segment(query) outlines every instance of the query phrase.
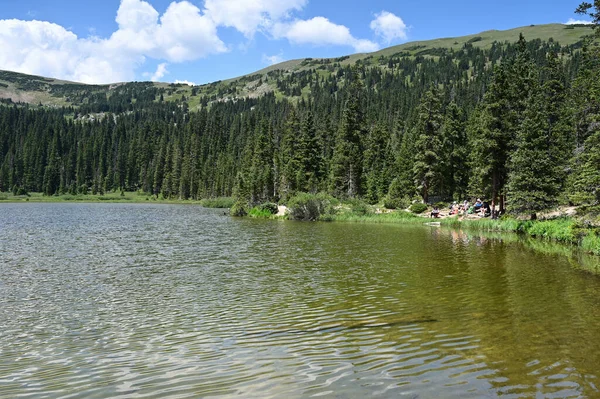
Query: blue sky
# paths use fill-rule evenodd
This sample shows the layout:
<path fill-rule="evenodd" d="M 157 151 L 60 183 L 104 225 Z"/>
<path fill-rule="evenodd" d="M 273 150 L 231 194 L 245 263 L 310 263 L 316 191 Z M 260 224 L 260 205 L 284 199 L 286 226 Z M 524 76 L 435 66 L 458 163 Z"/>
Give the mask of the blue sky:
<path fill-rule="evenodd" d="M 90 83 L 104 83 L 133 80 L 186 81 L 200 84 L 247 74 L 265 67 L 274 62 L 307 57 L 329 57 L 372 51 L 408 41 L 467 35 L 491 29 L 506 29 L 533 24 L 561 22 L 582 18 L 572 13 L 581 0 L 462 1 L 432 0 L 425 2 L 386 0 L 355 1 L 329 0 L 114 0 L 92 1 L 70 0 L 2 0 L 0 21 L 0 68 Z"/>

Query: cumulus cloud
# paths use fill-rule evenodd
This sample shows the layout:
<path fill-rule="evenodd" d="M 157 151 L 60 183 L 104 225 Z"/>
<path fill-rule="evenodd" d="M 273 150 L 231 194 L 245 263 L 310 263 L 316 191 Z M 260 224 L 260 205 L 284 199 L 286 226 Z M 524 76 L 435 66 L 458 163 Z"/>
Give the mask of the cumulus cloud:
<path fill-rule="evenodd" d="M 284 61 L 284 60 L 282 53 L 270 56 L 263 54 L 262 59 L 263 64 L 274 65 L 280 63 Z"/>
<path fill-rule="evenodd" d="M 221 26 L 232 27 L 236 29 L 247 37 L 252 37 L 257 30 L 267 30 L 275 23 L 281 20 L 289 17 L 291 12 L 302 10 L 309 0 L 206 0 L 205 5 L 205 14 L 209 16 L 217 25 Z"/>
<path fill-rule="evenodd" d="M 227 51 L 227 48 L 217 35 L 217 27 L 212 19 L 188 1 L 172 2 L 162 17 L 147 1 L 137 0 L 122 0 L 116 18 L 118 29 L 107 40 L 95 37 L 87 38 L 80 38 L 72 32 L 57 24 L 42 21 L 0 20 L 0 69 L 7 69 L 20 72 L 54 77 L 88 83 L 107 83 L 135 79 L 135 70 L 144 62 L 147 57 L 174 62 L 188 61 Z"/>
<path fill-rule="evenodd" d="M 150 80 L 153 82 L 157 82 L 161 79 L 167 74 L 170 72 L 167 69 L 167 63 L 162 63 L 158 65 L 156 70 L 154 74 L 151 76 Z"/>
<path fill-rule="evenodd" d="M 79 39 L 75 34 L 56 24 L 39 21 L 24 21 L 14 20 L 0 20 L 0 69 L 6 69 L 25 73 L 48 76 L 91 83 L 128 80 L 134 77 L 131 65 L 135 65 L 140 60 L 138 55 L 127 53 L 113 59 L 110 58 L 115 55 L 113 51 L 104 51 L 104 43 L 95 39 Z"/>
<path fill-rule="evenodd" d="M 576 20 L 573 18 L 571 18 L 564 24 L 569 25 L 577 25 L 581 24 L 588 25 L 593 23 L 591 21 L 583 20 Z"/>
<path fill-rule="evenodd" d="M 407 40 L 407 32 L 408 28 L 402 19 L 392 13 L 383 10 L 381 13 L 375 15 L 375 19 L 371 22 L 370 27 L 376 35 L 382 38 L 388 44 L 395 40 Z"/>
<path fill-rule="evenodd" d="M 196 6 L 187 1 L 175 2 L 171 3 L 159 21 L 159 13 L 148 3 L 141 0 L 122 0 L 117 16 L 118 29 L 107 42 L 108 46 L 125 49 L 159 59 L 164 59 L 171 62 L 180 62 L 193 60 L 212 54 L 226 52 L 227 48 L 217 35 L 217 27 L 211 19 L 200 11 Z"/>
<path fill-rule="evenodd" d="M 380 47 L 375 43 L 365 39 L 358 39 L 354 37 L 346 26 L 333 23 L 324 17 L 315 17 L 308 20 L 298 20 L 288 23 L 279 23 L 274 26 L 272 33 L 275 38 L 287 38 L 291 43 L 298 44 L 310 44 L 318 46 L 331 45 L 353 46 L 356 52 L 368 52 L 377 51 Z"/>

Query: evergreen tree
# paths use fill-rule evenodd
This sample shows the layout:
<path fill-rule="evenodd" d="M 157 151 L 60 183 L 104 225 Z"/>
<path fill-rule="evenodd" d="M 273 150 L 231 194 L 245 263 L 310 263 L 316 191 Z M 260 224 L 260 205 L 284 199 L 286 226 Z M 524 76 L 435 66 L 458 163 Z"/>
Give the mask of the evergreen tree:
<path fill-rule="evenodd" d="M 351 198 L 361 195 L 362 163 L 363 148 L 362 150 L 362 138 L 364 134 L 364 116 L 360 106 L 360 101 L 364 88 L 359 69 L 355 68 L 352 72 L 352 80 L 349 91 L 349 98 L 346 103 L 340 126 L 338 130 L 336 144 L 331 162 L 331 188 L 333 192 L 339 196 L 343 196 Z"/>
<path fill-rule="evenodd" d="M 424 96 L 418 108 L 418 117 L 414 128 L 416 140 L 413 170 L 415 183 L 425 204 L 429 201 L 429 196 L 439 190 L 442 179 L 441 159 L 440 154 L 442 150 L 441 136 L 443 125 L 443 121 L 442 106 L 438 90 L 433 86 Z"/>
<path fill-rule="evenodd" d="M 537 212 L 548 209 L 556 205 L 560 188 L 558 165 L 553 161 L 552 140 L 552 132 L 548 116 L 548 108 L 545 103 L 543 93 L 540 88 L 535 90 L 529 101 L 529 105 L 525 112 L 525 118 L 519 128 L 516 140 L 516 147 L 510 158 L 510 171 L 507 189 L 510 200 L 509 210 L 522 214 L 531 214 L 534 220 Z"/>
<path fill-rule="evenodd" d="M 465 197 L 469 179 L 469 172 L 467 164 L 468 150 L 466 128 L 463 119 L 463 112 L 454 101 L 449 104 L 446 110 L 441 144 L 442 148 L 442 193 L 448 198 L 453 198 L 458 201 Z"/>
<path fill-rule="evenodd" d="M 600 203 L 600 117 L 599 121 L 594 131 L 585 142 L 584 146 L 585 150 L 579 155 L 578 159 L 579 167 L 573 177 L 571 200 L 578 204 L 591 204 L 596 205 Z"/>
<path fill-rule="evenodd" d="M 366 141 L 364 155 L 364 172 L 366 188 L 365 193 L 365 197 L 367 201 L 373 204 L 377 203 L 386 195 L 391 182 L 390 180 L 392 159 L 392 155 L 390 149 L 390 136 L 388 130 L 379 124 L 375 124 L 370 131 Z"/>

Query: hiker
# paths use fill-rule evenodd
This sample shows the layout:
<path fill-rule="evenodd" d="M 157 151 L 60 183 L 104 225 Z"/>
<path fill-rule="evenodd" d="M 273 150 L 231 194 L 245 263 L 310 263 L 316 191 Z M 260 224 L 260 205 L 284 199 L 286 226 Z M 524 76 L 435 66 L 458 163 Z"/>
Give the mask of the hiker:
<path fill-rule="evenodd" d="M 463 215 L 467 215 L 467 214 L 469 210 L 469 203 L 466 199 L 462 205 Z"/>
<path fill-rule="evenodd" d="M 459 211 L 458 206 L 456 201 L 454 201 L 450 206 L 450 215 L 453 215 L 458 214 Z"/>
<path fill-rule="evenodd" d="M 481 200 L 482 199 L 478 198 L 475 203 L 474 206 L 474 212 L 479 212 L 483 205 Z"/>
<path fill-rule="evenodd" d="M 483 202 L 483 205 L 481 209 L 481 217 L 487 217 L 491 216 L 491 209 L 489 204 L 486 200 L 486 202 Z"/>

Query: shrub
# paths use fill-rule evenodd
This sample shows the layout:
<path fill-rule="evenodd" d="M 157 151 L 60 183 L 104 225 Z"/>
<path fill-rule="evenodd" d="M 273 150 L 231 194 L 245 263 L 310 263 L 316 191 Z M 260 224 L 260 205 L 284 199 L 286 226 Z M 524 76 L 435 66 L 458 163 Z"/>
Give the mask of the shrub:
<path fill-rule="evenodd" d="M 273 215 L 277 214 L 279 210 L 277 204 L 269 202 L 259 205 L 258 208 L 262 211 L 267 212 L 271 215 Z"/>
<path fill-rule="evenodd" d="M 249 210 L 248 215 L 249 216 L 255 218 L 269 218 L 273 215 L 267 210 L 262 209 L 261 210 L 260 205 Z"/>
<path fill-rule="evenodd" d="M 433 205 L 439 209 L 444 209 L 448 207 L 448 204 L 444 202 L 438 202 Z"/>
<path fill-rule="evenodd" d="M 420 203 L 415 203 L 410 206 L 410 211 L 416 214 L 420 214 L 424 212 L 428 209 L 428 206 L 426 204 Z"/>
<path fill-rule="evenodd" d="M 19 187 L 15 185 L 13 188 L 13 195 L 16 196 L 25 196 L 29 197 L 30 196 L 27 191 L 23 187 Z"/>
<path fill-rule="evenodd" d="M 384 198 L 384 207 L 388 209 L 407 209 L 410 205 L 410 199 L 406 197 L 402 198 L 391 198 L 389 195 Z"/>
<path fill-rule="evenodd" d="M 350 210 L 352 214 L 359 216 L 364 216 L 369 214 L 372 213 L 372 209 L 368 204 L 361 200 L 355 199 L 353 200 L 347 201 L 350 206 Z"/>
<path fill-rule="evenodd" d="M 329 216 L 334 214 L 336 201 L 333 197 L 323 193 L 315 194 L 299 193 L 288 201 L 289 215 L 290 219 L 296 220 L 313 221 L 320 219 L 325 219 Z"/>
<path fill-rule="evenodd" d="M 248 213 L 249 217 L 260 218 L 269 218 L 274 215 L 278 213 L 278 205 L 274 203 L 267 202 L 252 208 Z"/>
<path fill-rule="evenodd" d="M 242 217 L 247 215 L 248 213 L 248 203 L 242 200 L 238 200 L 238 201 L 234 203 L 230 210 L 230 215 L 238 217 Z"/>

